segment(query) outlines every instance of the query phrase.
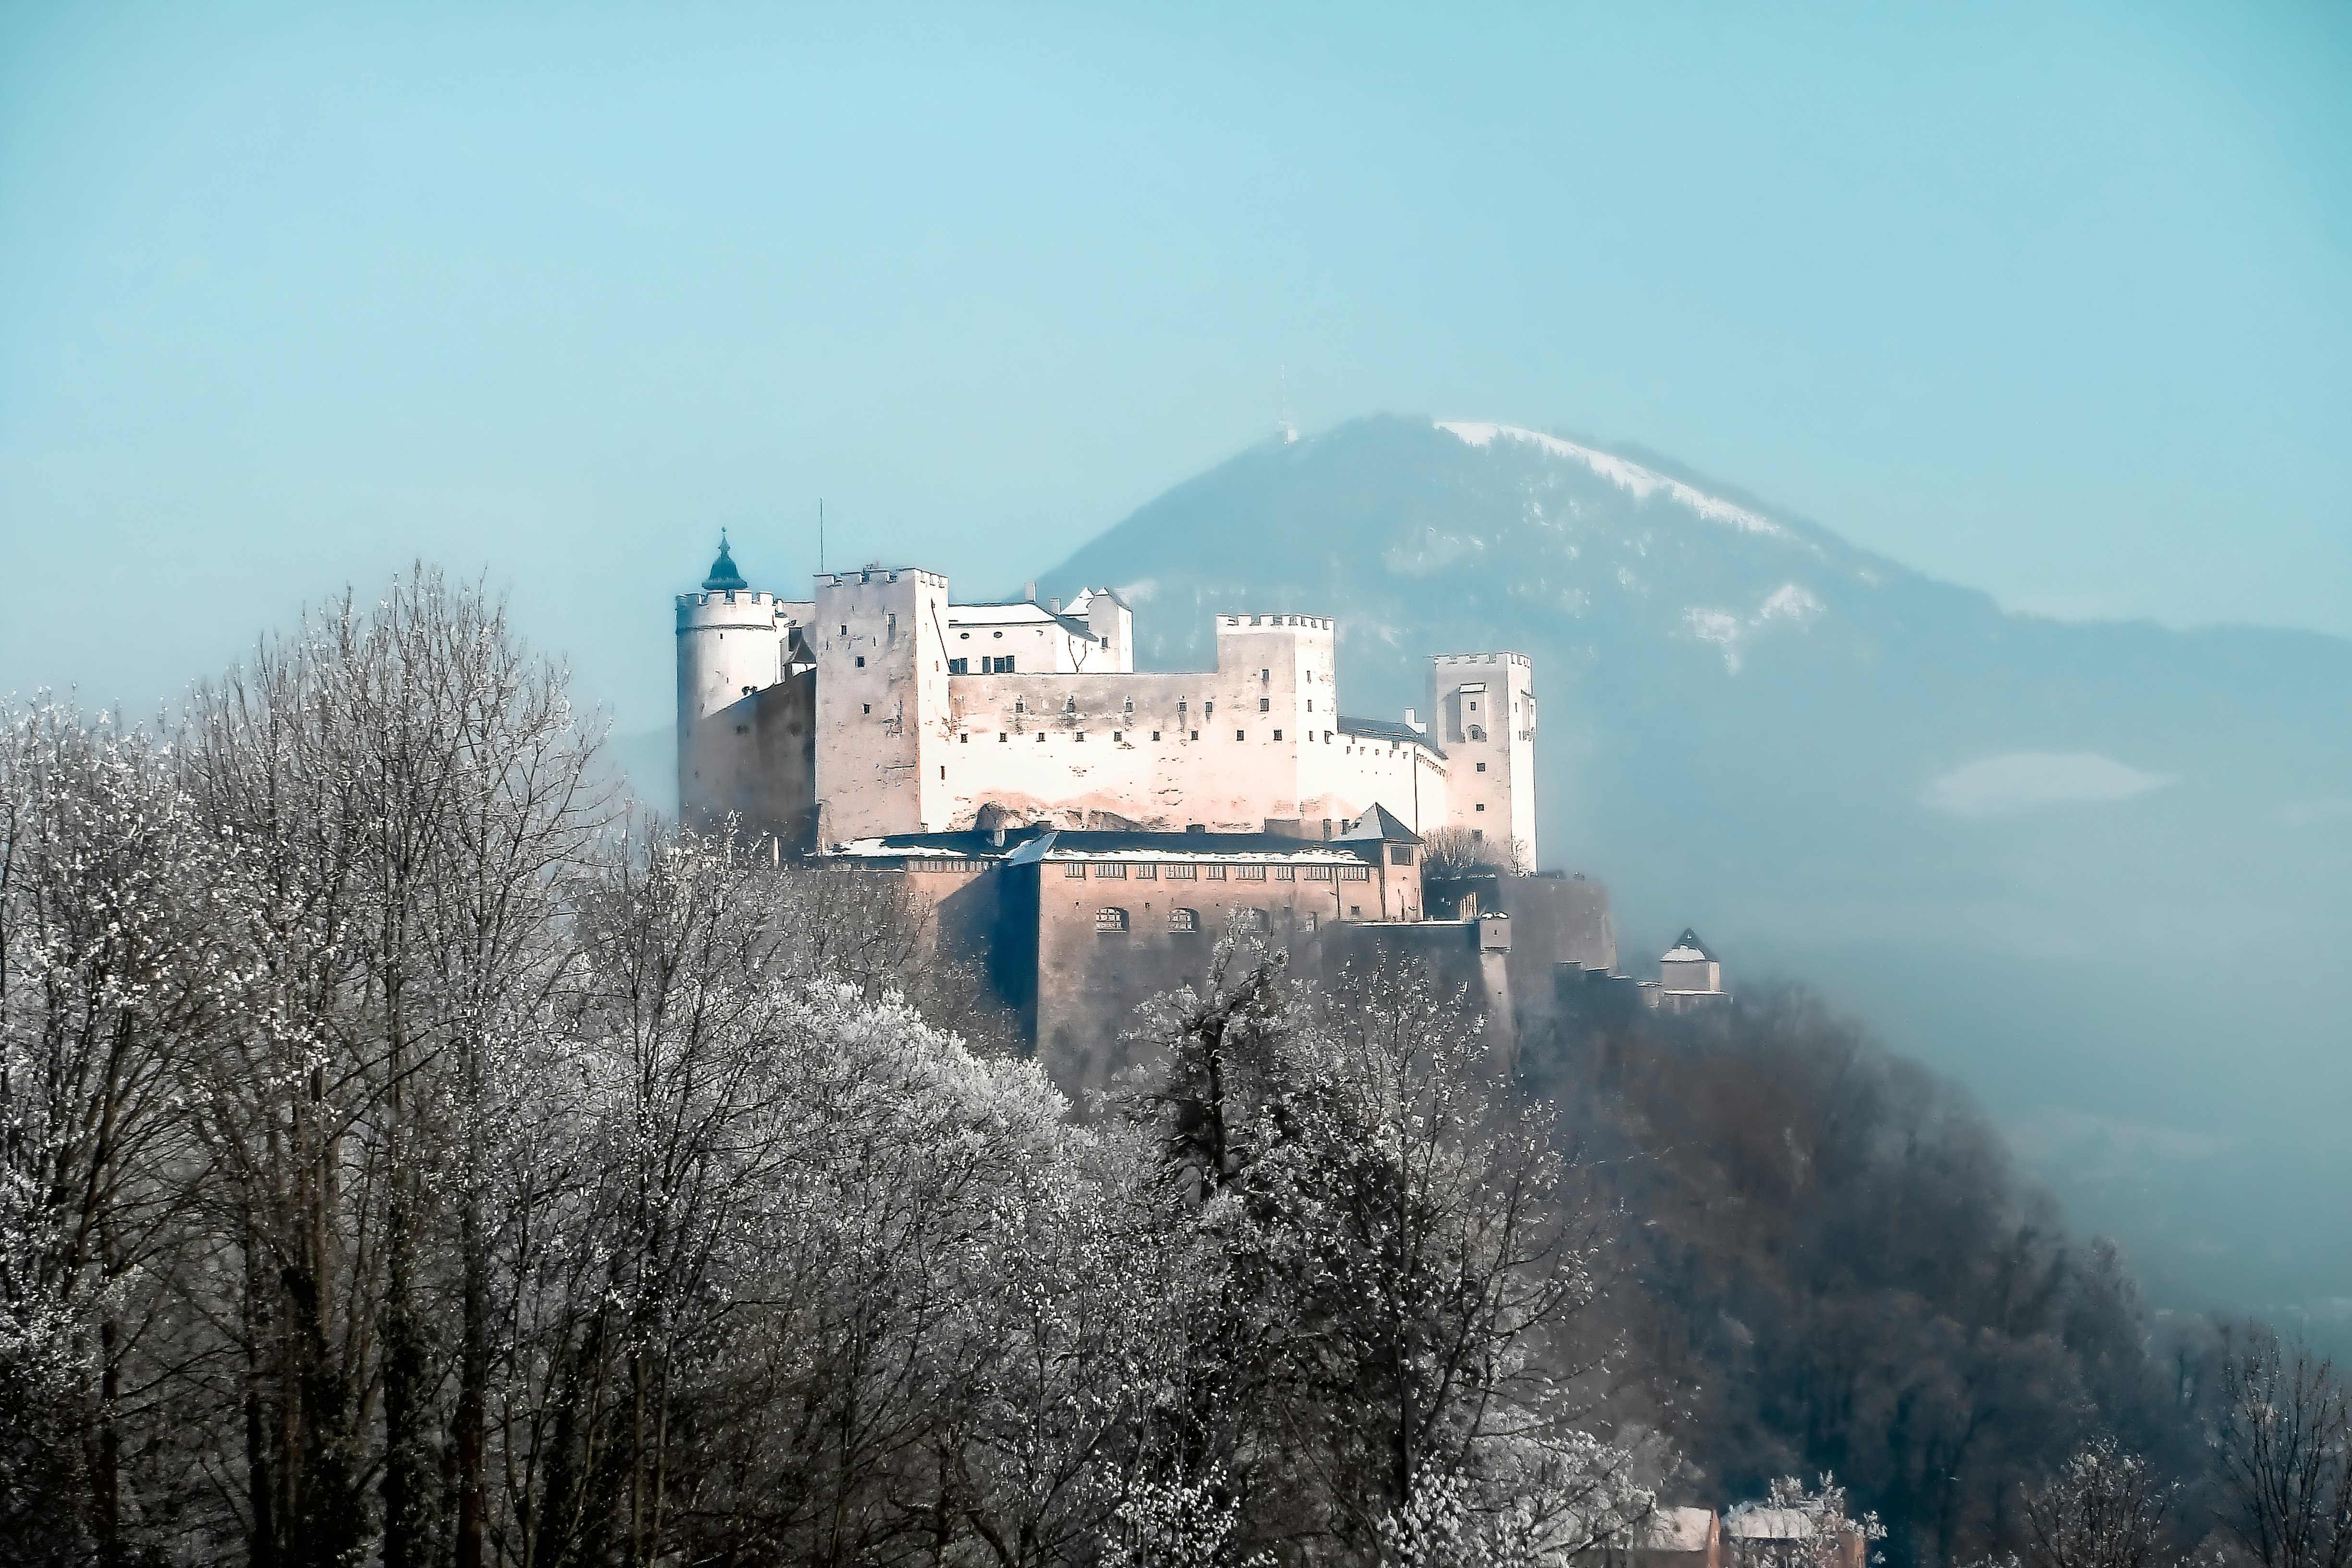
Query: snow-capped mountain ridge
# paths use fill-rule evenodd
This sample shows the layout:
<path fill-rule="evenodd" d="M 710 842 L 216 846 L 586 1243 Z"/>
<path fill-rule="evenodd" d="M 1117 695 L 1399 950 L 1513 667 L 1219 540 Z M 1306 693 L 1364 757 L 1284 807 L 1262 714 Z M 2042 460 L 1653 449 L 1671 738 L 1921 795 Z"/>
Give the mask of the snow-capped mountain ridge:
<path fill-rule="evenodd" d="M 1484 448 L 1499 438 L 1529 444 L 1549 456 L 1578 462 L 1641 500 L 1659 491 L 1701 516 L 1754 532 L 1781 538 L 1792 537 L 1784 527 L 1749 510 L 1622 458 L 1558 437 L 1517 426 L 1481 422 L 1437 421 L 1434 426 L 1473 447 Z"/>

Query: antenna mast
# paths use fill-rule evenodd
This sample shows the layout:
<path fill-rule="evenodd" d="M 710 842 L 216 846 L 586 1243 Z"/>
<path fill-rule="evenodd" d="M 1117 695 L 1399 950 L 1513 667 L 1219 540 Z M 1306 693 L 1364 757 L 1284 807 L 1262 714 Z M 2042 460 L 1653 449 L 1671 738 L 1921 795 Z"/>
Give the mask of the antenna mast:
<path fill-rule="evenodd" d="M 819 570 L 821 575 L 824 570 L 824 505 L 823 498 L 819 498 L 819 554 L 820 560 Z"/>

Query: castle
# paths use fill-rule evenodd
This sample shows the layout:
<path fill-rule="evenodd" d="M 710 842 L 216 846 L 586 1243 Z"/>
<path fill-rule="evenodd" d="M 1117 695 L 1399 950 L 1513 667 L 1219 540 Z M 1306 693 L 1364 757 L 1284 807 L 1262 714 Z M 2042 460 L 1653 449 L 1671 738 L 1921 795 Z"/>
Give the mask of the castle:
<path fill-rule="evenodd" d="M 729 816 L 793 848 L 818 848 L 880 835 L 954 831 L 990 820 L 1329 837 L 1378 803 L 1418 834 L 1448 825 L 1536 853 L 1535 697 L 1530 660 L 1507 651 L 1433 656 L 1428 670 L 1428 721 L 1348 718 L 1339 702 L 1333 619 L 1307 614 L 1234 611 L 1215 616 L 1216 668 L 1172 675 L 1134 669 L 1131 610 L 1111 588 L 1088 589 L 1072 602 L 952 604 L 944 576 L 913 568 L 818 574 L 811 600 L 789 600 L 749 587 L 724 543 L 701 590 L 677 599 L 678 782 L 683 817 L 706 826 Z"/>
<path fill-rule="evenodd" d="M 1334 620 L 1307 613 L 1226 611 L 1215 616 L 1216 669 L 1168 675 L 1134 669 L 1132 611 L 1111 588 L 1088 588 L 1073 601 L 951 604 L 944 576 L 911 567 L 818 574 L 807 601 L 751 589 L 724 542 L 701 590 L 677 597 L 677 760 L 681 815 L 690 826 L 733 827 L 842 870 L 901 876 L 931 912 L 937 939 L 978 963 L 1052 1075 L 1074 1095 L 1103 1085 L 1122 1064 L 1119 1036 L 1144 998 L 1197 979 L 1216 935 L 1238 929 L 1287 952 L 1295 973 L 1320 976 L 1412 961 L 1478 999 L 1499 1047 L 1636 985 L 1620 974 L 1606 889 L 1579 876 L 1529 875 L 1537 847 L 1534 669 L 1526 655 L 1499 651 L 1431 656 L 1425 722 L 1411 709 L 1397 721 L 1346 717 L 1339 704 Z M 1483 867 L 1424 865 L 1424 837 L 1458 827 Z"/>

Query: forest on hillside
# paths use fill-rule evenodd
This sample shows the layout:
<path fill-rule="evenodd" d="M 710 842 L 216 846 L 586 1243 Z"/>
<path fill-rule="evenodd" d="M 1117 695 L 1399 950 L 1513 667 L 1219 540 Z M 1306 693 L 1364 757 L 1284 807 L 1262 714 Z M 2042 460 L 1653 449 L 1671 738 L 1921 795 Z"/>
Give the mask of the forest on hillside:
<path fill-rule="evenodd" d="M 796 865 L 646 818 L 614 785 L 560 670 L 520 646 L 495 601 L 430 574 L 310 619 L 150 726 L 38 700 L 0 714 L 0 1550 L 8 1563 L 685 1568 L 691 1563 L 1509 1566 L 1623 1558 L 1658 1506 L 1776 1498 L 1826 1521 L 1849 1504 L 1893 1563 L 2139 1568 L 2193 1559 L 2276 1568 L 2352 1566 L 2352 1428 L 2338 1373 L 2257 1326 L 2152 1325 L 2115 1249 L 2072 1238 L 1965 1099 L 1796 992 L 1713 1019 L 1634 1018 L 1524 1043 L 1513 1075 L 1494 1071 L 1478 1019 L 1411 974 L 1352 974 L 1318 989 L 1235 936 L 1198 987 L 1159 998 L 1135 1020 L 1137 1068 L 1097 1105 L 1066 1103 L 896 879 Z"/>

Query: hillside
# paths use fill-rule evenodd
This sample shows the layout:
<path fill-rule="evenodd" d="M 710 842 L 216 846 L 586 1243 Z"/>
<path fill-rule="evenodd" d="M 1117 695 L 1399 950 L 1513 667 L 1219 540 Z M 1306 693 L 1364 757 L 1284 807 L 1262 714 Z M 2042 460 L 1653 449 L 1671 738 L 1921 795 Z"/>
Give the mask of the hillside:
<path fill-rule="evenodd" d="M 1540 741 L 1544 858 L 1610 882 L 1627 954 L 1654 951 L 1682 924 L 1696 924 L 1740 976 L 1802 975 L 1862 1008 L 1897 1043 L 1973 1088 L 2079 1218 L 2121 1235 L 2162 1302 L 2253 1301 L 2287 1309 L 2352 1298 L 2352 1220 L 2323 1194 L 2352 1179 L 2336 1116 L 2352 1085 L 2340 998 L 2326 982 L 2352 931 L 2343 877 L 2352 867 L 2352 643 L 2291 631 L 2065 623 L 2005 613 L 1986 595 L 1922 576 L 1808 522 L 1649 456 L 1502 426 L 1381 416 L 1246 452 L 1150 502 L 1040 579 L 1046 593 L 1111 583 L 1134 603 L 1141 664 L 1165 669 L 1207 663 L 1209 613 L 1240 605 L 1328 612 L 1342 619 L 1340 678 L 1349 710 L 1381 717 L 1421 700 L 1419 657 L 1430 650 L 1515 647 L 1535 657 L 1547 721 Z"/>

